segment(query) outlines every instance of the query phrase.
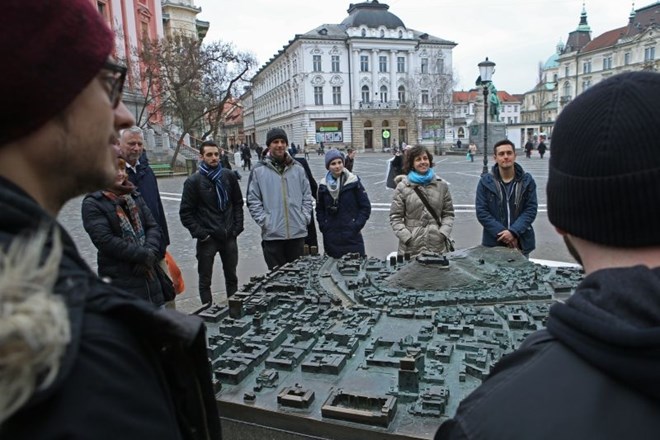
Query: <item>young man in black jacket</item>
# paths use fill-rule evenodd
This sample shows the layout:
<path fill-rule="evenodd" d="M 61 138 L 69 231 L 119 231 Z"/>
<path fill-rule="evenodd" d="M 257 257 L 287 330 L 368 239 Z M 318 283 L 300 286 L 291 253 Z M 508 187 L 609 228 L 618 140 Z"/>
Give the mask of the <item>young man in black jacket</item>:
<path fill-rule="evenodd" d="M 75 196 L 106 187 L 116 175 L 118 130 L 132 126 L 135 120 L 120 99 L 127 69 L 112 60 L 114 34 L 89 0 L 4 0 L 1 21 L 0 55 L 11 60 L 0 72 L 0 213 L 0 439 L 207 439 L 220 438 L 220 425 L 211 384 L 202 320 L 154 306 L 98 278 L 81 257 L 71 237 L 55 218 L 65 202 Z"/>
<path fill-rule="evenodd" d="M 660 104 L 660 73 L 635 72 L 615 75 L 582 93 L 561 112 L 553 131 L 553 151 L 550 159 L 547 189 L 548 216 L 574 256 L 584 267 L 586 277 L 569 299 L 551 307 L 546 329 L 531 335 L 517 351 L 503 358 L 483 384 L 461 403 L 454 418 L 442 425 L 436 434 L 435 439 L 655 439 L 660 431 L 660 233 L 657 220 L 660 215 Z"/>
<path fill-rule="evenodd" d="M 238 281 L 236 272 L 238 261 L 237 237 L 244 230 L 243 196 L 235 174 L 220 164 L 221 154 L 219 147 L 212 141 L 204 141 L 200 148 L 201 161 L 198 172 L 189 177 L 184 184 L 179 213 L 182 223 L 196 240 L 196 256 L 198 261 L 199 291 L 202 304 L 212 304 L 211 284 L 215 255 L 219 253 L 222 261 L 227 297 L 231 296 L 237 291 Z"/>

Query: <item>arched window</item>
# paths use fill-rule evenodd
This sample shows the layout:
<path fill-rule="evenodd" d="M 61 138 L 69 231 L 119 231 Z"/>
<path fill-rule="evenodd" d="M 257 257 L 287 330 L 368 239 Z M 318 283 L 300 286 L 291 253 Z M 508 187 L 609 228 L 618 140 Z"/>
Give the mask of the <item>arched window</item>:
<path fill-rule="evenodd" d="M 365 85 L 364 85 L 361 90 L 362 100 L 363 103 L 367 103 L 370 102 L 370 94 L 369 87 Z"/>
<path fill-rule="evenodd" d="M 400 103 L 405 103 L 406 101 L 405 87 L 402 85 L 398 87 L 398 99 Z"/>
<path fill-rule="evenodd" d="M 388 90 L 386 86 L 384 85 L 380 87 L 380 101 L 383 102 L 383 103 L 388 101 Z"/>

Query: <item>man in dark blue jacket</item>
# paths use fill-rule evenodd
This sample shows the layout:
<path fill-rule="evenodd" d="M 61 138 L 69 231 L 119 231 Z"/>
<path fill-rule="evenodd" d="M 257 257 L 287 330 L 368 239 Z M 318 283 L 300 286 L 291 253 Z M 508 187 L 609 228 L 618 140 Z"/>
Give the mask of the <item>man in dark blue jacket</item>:
<path fill-rule="evenodd" d="M 584 267 L 585 277 L 570 298 L 551 307 L 546 329 L 532 334 L 516 352 L 502 358 L 482 385 L 461 403 L 453 419 L 443 424 L 435 435 L 435 440 L 518 440 L 593 439 L 606 440 L 658 438 L 660 430 L 660 231 L 657 224 L 660 213 L 660 123 L 660 74 L 646 71 L 614 75 L 585 91 L 565 107 L 555 123 L 547 186 L 548 219 L 562 236 L 572 254 Z"/>
<path fill-rule="evenodd" d="M 13 62 L 4 64 L 0 74 L 0 230 L 0 438 L 16 440 L 53 439 L 168 439 L 220 439 L 220 424 L 213 392 L 202 321 L 143 301 L 98 277 L 81 257 L 70 235 L 57 220 L 58 212 L 70 198 L 108 186 L 116 176 L 118 130 L 133 126 L 134 120 L 121 98 L 127 70 L 111 58 L 115 36 L 92 2 L 85 0 L 6 0 L 2 1 L 0 54 Z"/>
<path fill-rule="evenodd" d="M 244 230 L 243 197 L 236 176 L 231 170 L 224 169 L 220 163 L 221 157 L 220 149 L 214 141 L 204 141 L 200 148 L 201 161 L 198 172 L 189 177 L 184 184 L 179 213 L 182 223 L 196 240 L 196 256 L 198 261 L 199 291 L 202 304 L 212 304 L 211 284 L 215 255 L 219 253 L 222 261 L 227 297 L 232 296 L 238 289 L 238 280 L 236 272 L 238 261 L 237 237 Z"/>
<path fill-rule="evenodd" d="M 521 166 L 516 163 L 516 155 L 513 143 L 508 140 L 503 140 L 496 143 L 494 147 L 494 159 L 496 163 L 492 168 L 491 173 L 482 176 L 478 185 L 476 195 L 476 215 L 483 228 L 482 239 L 482 245 L 490 247 L 501 246 L 518 249 L 526 256 L 535 249 L 535 237 L 532 224 L 537 214 L 537 204 L 536 185 L 534 180 L 530 174 L 525 172 Z"/>
<path fill-rule="evenodd" d="M 161 228 L 163 240 L 160 250 L 164 253 L 170 242 L 166 217 L 160 196 L 157 180 L 153 171 L 149 166 L 148 160 L 144 150 L 144 138 L 142 129 L 136 126 L 122 131 L 120 138 L 120 148 L 122 155 L 126 161 L 129 179 L 137 188 L 154 218 Z"/>

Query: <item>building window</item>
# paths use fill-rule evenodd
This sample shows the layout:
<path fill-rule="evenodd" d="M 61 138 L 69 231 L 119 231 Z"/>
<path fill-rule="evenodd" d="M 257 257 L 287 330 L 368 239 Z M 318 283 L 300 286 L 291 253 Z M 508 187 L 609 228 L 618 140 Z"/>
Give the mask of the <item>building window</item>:
<path fill-rule="evenodd" d="M 444 60 L 442 59 L 437 59 L 435 65 L 436 71 L 435 73 L 439 74 L 443 74 L 444 72 Z"/>
<path fill-rule="evenodd" d="M 314 97 L 315 105 L 323 105 L 323 87 L 321 86 L 315 86 L 314 89 Z"/>
<path fill-rule="evenodd" d="M 369 87 L 365 85 L 366 86 L 363 86 L 361 90 L 362 100 L 363 103 L 369 103 L 370 101 L 370 94 Z"/>
<path fill-rule="evenodd" d="M 628 52 L 624 53 L 624 65 L 628 65 L 630 64 L 632 60 L 632 56 L 631 52 Z"/>
<path fill-rule="evenodd" d="M 400 103 L 404 103 L 406 102 L 405 87 L 403 86 L 399 86 L 398 91 L 398 99 Z"/>
<path fill-rule="evenodd" d="M 340 105 L 341 103 L 341 87 L 339 86 L 333 86 L 332 90 L 333 98 L 333 104 L 336 105 Z"/>
<path fill-rule="evenodd" d="M 565 66 L 565 77 L 571 76 L 570 75 L 570 66 Z"/>
<path fill-rule="evenodd" d="M 379 72 L 383 72 L 381 73 L 387 72 L 387 56 L 379 56 Z"/>
<path fill-rule="evenodd" d="M 405 73 L 405 57 L 397 57 L 397 72 L 400 73 Z"/>
<path fill-rule="evenodd" d="M 331 59 L 331 66 L 332 72 L 340 72 L 340 57 L 337 55 L 333 55 Z"/>
<path fill-rule="evenodd" d="M 428 104 L 429 102 L 429 92 L 427 89 L 423 89 L 422 91 L 421 89 L 421 103 L 424 104 Z"/>
<path fill-rule="evenodd" d="M 369 70 L 369 57 L 365 55 L 361 55 L 360 58 L 360 71 L 363 72 L 368 72 Z"/>
<path fill-rule="evenodd" d="M 582 88 L 583 92 L 587 90 L 591 85 L 591 80 L 583 80 L 582 84 Z"/>
<path fill-rule="evenodd" d="M 655 46 L 651 47 L 648 47 L 644 49 L 644 61 L 651 61 L 655 59 Z"/>
<path fill-rule="evenodd" d="M 380 87 L 380 101 L 383 102 L 383 103 L 388 101 L 388 91 L 387 87 L 383 85 L 383 86 Z"/>
<path fill-rule="evenodd" d="M 428 62 L 429 62 L 428 58 L 421 58 L 421 73 L 428 73 Z"/>
<path fill-rule="evenodd" d="M 603 58 L 603 70 L 608 70 L 612 69 L 612 56 L 608 56 Z"/>
<path fill-rule="evenodd" d="M 585 61 L 583 64 L 583 74 L 586 74 L 591 73 L 592 69 L 591 61 L 589 60 L 590 61 Z"/>
<path fill-rule="evenodd" d="M 314 55 L 313 58 L 313 71 L 315 72 L 319 72 L 322 70 L 321 61 L 321 56 L 319 55 Z"/>

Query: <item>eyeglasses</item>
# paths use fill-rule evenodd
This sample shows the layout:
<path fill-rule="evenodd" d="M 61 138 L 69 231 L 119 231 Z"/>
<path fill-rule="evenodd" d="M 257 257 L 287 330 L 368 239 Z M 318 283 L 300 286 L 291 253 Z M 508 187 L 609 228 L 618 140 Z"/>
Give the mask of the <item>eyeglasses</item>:
<path fill-rule="evenodd" d="M 117 108 L 121 100 L 124 82 L 125 82 L 127 71 L 126 67 L 106 60 L 102 68 L 112 73 L 104 79 L 109 83 L 109 97 L 113 107 L 113 109 Z"/>

